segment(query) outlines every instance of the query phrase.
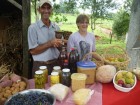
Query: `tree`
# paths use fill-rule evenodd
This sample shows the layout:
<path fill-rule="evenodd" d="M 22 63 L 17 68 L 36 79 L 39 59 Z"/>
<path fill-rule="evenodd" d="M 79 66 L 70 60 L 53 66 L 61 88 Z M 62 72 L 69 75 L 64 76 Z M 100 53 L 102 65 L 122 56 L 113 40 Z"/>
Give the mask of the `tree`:
<path fill-rule="evenodd" d="M 130 56 L 131 60 L 129 67 L 132 68 L 136 67 L 136 63 L 138 60 L 138 55 L 140 58 L 140 50 L 134 50 L 133 48 L 136 43 L 136 45 L 140 45 L 139 42 L 140 44 L 140 0 L 133 0 L 133 2 L 131 10 L 131 14 L 130 21 L 129 25 L 128 38 L 126 46 L 127 51 L 129 56 Z M 140 46 L 137 46 L 139 47 L 140 47 Z"/>
<path fill-rule="evenodd" d="M 130 18 L 130 15 L 127 13 L 128 12 L 123 9 L 120 9 L 117 13 L 116 15 L 115 13 L 114 20 L 113 18 L 114 22 L 112 28 L 113 29 L 113 33 L 116 35 L 117 39 L 119 39 L 123 36 L 126 35 L 126 34 L 128 31 Z"/>
<path fill-rule="evenodd" d="M 91 20 L 91 29 L 94 30 L 95 29 L 95 25 L 98 18 L 102 18 L 103 19 L 107 17 L 109 13 L 109 9 L 115 9 L 118 5 L 114 2 L 111 0 L 81 0 L 80 6 L 82 7 L 80 8 L 86 9 L 87 8 L 91 10 L 90 12 L 91 12 L 90 18 Z"/>

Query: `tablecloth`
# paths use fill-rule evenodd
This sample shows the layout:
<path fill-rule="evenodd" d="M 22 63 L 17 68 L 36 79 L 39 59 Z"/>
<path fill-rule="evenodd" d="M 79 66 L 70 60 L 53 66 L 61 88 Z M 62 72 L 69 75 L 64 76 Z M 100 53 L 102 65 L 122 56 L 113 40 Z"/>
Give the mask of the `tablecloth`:
<path fill-rule="evenodd" d="M 87 88 L 94 89 L 95 91 L 95 92 L 92 96 L 90 100 L 87 104 L 88 105 L 140 105 L 140 81 L 138 81 L 135 88 L 129 92 L 121 92 L 115 89 L 113 85 L 113 83 L 102 84 L 97 82 L 95 84 L 91 85 L 86 85 Z M 55 105 L 74 105 L 72 98 L 73 91 L 72 93 L 71 89 L 68 95 L 65 99 L 65 100 L 61 102 L 58 101 L 57 100 Z M 30 81 L 29 79 L 30 89 L 35 88 L 34 84 L 34 80 L 32 78 Z M 49 83 L 47 84 L 46 85 L 46 89 L 49 89 L 50 85 Z"/>
<path fill-rule="evenodd" d="M 102 97 L 103 105 L 140 105 L 140 81 L 137 81 L 137 83 L 134 89 L 129 92 L 123 92 L 119 91 L 114 88 L 113 83 L 106 84 L 102 84 L 103 86 Z"/>
<path fill-rule="evenodd" d="M 92 85 L 86 85 L 86 88 L 91 88 L 89 89 L 94 90 L 94 94 L 92 95 L 90 101 L 86 104 L 89 105 L 102 105 L 102 84 L 100 83 L 95 83 Z M 56 101 L 56 104 L 54 105 L 75 105 L 72 99 L 73 92 L 72 91 L 70 87 L 70 91 L 67 96 L 62 102 Z M 29 81 L 30 89 L 34 89 L 35 88 L 34 79 L 30 79 Z M 50 83 L 46 83 L 45 85 L 45 89 L 49 89 L 50 85 Z"/>

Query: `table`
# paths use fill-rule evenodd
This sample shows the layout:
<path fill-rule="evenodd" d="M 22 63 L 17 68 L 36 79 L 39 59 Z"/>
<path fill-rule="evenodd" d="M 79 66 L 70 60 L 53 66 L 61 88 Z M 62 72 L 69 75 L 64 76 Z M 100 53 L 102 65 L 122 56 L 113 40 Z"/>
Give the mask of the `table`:
<path fill-rule="evenodd" d="M 140 105 L 140 81 L 138 80 L 135 88 L 129 92 L 126 93 L 122 92 L 119 91 L 114 88 L 113 83 L 105 84 L 103 84 L 102 98 L 103 104 L 104 105 Z"/>
<path fill-rule="evenodd" d="M 131 91 L 126 93 L 122 92 L 119 91 L 114 88 L 113 83 L 102 84 L 97 82 L 95 84 L 91 85 L 86 85 L 87 88 L 94 89 L 95 91 L 87 105 L 140 105 L 140 81 L 138 81 L 136 87 L 132 90 Z M 72 100 L 72 95 L 73 91 L 72 93 L 71 89 L 68 95 L 65 100 L 61 102 L 58 101 L 57 100 L 55 105 L 74 105 L 73 101 Z M 30 80 L 29 81 L 30 87 L 31 89 L 34 88 L 34 80 L 32 79 Z M 50 85 L 48 84 L 50 83 L 46 84 L 46 89 L 49 89 Z"/>

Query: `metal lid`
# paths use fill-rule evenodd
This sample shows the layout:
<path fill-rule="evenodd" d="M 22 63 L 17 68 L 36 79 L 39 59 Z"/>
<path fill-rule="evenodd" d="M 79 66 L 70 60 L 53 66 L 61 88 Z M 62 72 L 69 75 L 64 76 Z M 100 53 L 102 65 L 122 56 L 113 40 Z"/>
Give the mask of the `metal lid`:
<path fill-rule="evenodd" d="M 55 66 L 54 65 L 53 70 L 60 70 L 62 68 L 59 66 Z"/>
<path fill-rule="evenodd" d="M 41 70 L 37 70 L 39 71 L 35 71 L 35 74 L 42 74 L 44 72 Z"/>
<path fill-rule="evenodd" d="M 65 68 L 61 71 L 66 72 L 70 72 L 70 69 L 66 68 Z"/>
<path fill-rule="evenodd" d="M 87 68 L 92 67 L 96 67 L 96 64 L 94 62 L 90 61 L 79 61 L 78 63 L 77 61 L 77 66 Z"/>
<path fill-rule="evenodd" d="M 41 66 L 38 68 L 42 70 L 43 69 L 47 69 L 47 66 Z"/>
<path fill-rule="evenodd" d="M 60 74 L 57 72 L 52 72 L 51 75 L 56 76 Z"/>

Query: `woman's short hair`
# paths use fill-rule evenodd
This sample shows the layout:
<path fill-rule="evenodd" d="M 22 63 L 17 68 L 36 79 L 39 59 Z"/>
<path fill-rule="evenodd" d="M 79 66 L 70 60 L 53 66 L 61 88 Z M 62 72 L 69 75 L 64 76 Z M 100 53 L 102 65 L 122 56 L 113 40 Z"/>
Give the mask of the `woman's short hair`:
<path fill-rule="evenodd" d="M 76 24 L 79 23 L 83 23 L 81 22 L 87 21 L 89 24 L 89 17 L 88 16 L 84 14 L 80 14 L 77 18 L 76 20 Z"/>

